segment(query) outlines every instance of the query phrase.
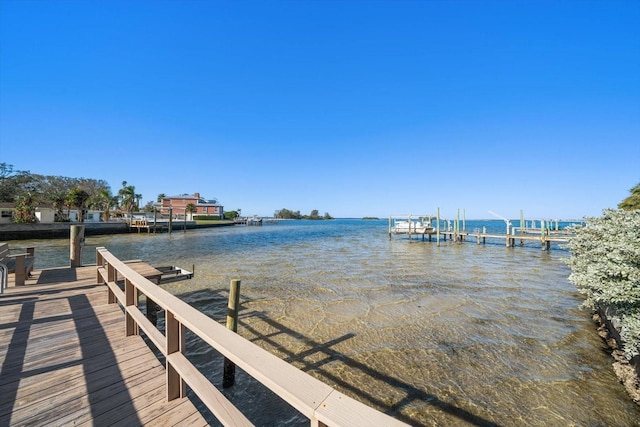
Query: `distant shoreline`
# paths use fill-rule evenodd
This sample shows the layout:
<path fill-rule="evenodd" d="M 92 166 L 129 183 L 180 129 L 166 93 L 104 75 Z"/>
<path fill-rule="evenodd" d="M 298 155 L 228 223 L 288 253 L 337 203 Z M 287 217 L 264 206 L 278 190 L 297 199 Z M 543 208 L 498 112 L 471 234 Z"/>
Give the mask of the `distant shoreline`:
<path fill-rule="evenodd" d="M 131 229 L 127 223 L 123 222 L 99 222 L 93 223 L 89 222 L 81 223 L 66 223 L 56 223 L 44 224 L 40 223 L 26 224 L 0 224 L 0 241 L 15 240 L 44 239 L 48 239 L 69 238 L 71 225 L 85 225 L 85 236 L 116 234 L 138 233 L 135 229 Z M 172 231 L 182 230 L 186 227 L 188 229 L 209 228 L 227 226 L 234 226 L 233 222 L 223 221 L 197 224 L 194 220 L 185 222 L 180 220 L 173 222 Z"/>

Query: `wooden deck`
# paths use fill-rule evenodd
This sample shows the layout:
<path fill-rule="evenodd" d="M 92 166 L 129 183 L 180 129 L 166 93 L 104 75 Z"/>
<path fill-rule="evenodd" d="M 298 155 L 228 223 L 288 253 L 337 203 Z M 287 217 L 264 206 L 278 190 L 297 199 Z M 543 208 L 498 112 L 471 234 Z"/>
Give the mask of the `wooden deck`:
<path fill-rule="evenodd" d="M 96 284 L 96 266 L 35 271 L 25 286 L 7 288 L 0 298 L 0 426 L 36 425 L 98 425 L 139 426 L 208 425 L 188 398 L 180 398 L 167 402 L 164 367 L 139 335 L 125 336 L 125 323 L 122 308 L 117 304 L 107 304 L 107 286 Z"/>

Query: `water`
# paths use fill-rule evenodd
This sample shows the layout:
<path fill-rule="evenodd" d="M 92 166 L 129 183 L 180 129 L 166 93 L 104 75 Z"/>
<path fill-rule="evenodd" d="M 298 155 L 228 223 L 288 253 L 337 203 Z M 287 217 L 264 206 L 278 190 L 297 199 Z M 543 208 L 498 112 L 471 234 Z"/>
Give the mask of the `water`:
<path fill-rule="evenodd" d="M 538 243 L 507 249 L 503 240 L 476 246 L 475 240 L 462 244 L 426 242 L 399 237 L 388 238 L 386 221 L 337 220 L 333 221 L 286 221 L 260 227 L 230 227 L 152 235 L 140 234 L 87 237 L 82 261 L 95 263 L 95 247 L 104 246 L 121 259 L 141 258 L 155 265 L 195 266 L 196 278 L 163 286 L 217 320 L 224 321 L 230 279 L 242 279 L 239 334 L 343 392 L 412 425 L 589 426 L 640 426 L 640 407 L 630 401 L 611 369 L 611 360 L 587 312 L 579 309 L 582 299 L 567 279 L 570 270 L 560 261 L 570 253 L 554 245 L 549 253 L 541 251 Z M 240 372 L 235 387 L 224 392 L 258 425 L 308 425 L 308 421 Z M 36 268 L 68 265 L 68 240 L 12 241 L 11 246 L 37 245 Z M 222 363 L 215 352 L 190 335 L 187 350 L 190 358 L 219 385 Z M 486 226 L 488 232 L 504 232 L 503 221 L 467 222 L 467 229 Z"/>

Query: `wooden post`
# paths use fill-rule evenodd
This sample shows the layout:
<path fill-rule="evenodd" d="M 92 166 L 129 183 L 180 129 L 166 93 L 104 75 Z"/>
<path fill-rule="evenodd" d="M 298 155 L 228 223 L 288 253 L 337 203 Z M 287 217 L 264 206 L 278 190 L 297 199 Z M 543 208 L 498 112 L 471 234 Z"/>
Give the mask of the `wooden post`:
<path fill-rule="evenodd" d="M 506 247 L 510 247 L 510 225 L 507 221 L 506 230 Z"/>
<path fill-rule="evenodd" d="M 172 230 L 172 207 L 169 207 L 169 218 L 168 233 L 171 234 Z"/>
<path fill-rule="evenodd" d="M 436 233 L 436 239 L 437 245 L 439 248 L 440 244 L 440 211 L 438 206 L 437 210 L 437 214 Z"/>
<path fill-rule="evenodd" d="M 84 225 L 71 225 L 70 234 L 70 267 L 77 267 L 81 266 L 82 262 L 81 260 L 82 248 L 84 245 Z"/>
<path fill-rule="evenodd" d="M 241 282 L 240 280 L 231 280 L 228 306 L 228 310 L 226 324 L 227 329 L 237 332 L 237 323 L 239 307 L 240 286 Z M 235 364 L 225 357 L 224 361 L 223 384 L 223 388 L 227 388 L 233 386 L 235 382 Z"/>
<path fill-rule="evenodd" d="M 522 246 L 524 245 L 524 241 L 522 238 L 524 235 L 524 216 L 522 208 L 520 211 L 520 234 L 521 238 L 520 242 L 520 246 Z"/>
<path fill-rule="evenodd" d="M 393 217 L 389 216 L 388 231 L 389 236 L 389 240 L 391 240 L 392 234 L 392 218 Z"/>
<path fill-rule="evenodd" d="M 176 319 L 174 314 L 167 310 L 165 318 L 166 326 L 165 324 L 167 352 L 168 355 L 177 352 L 184 353 L 184 326 Z M 186 394 L 186 385 L 174 367 L 167 360 L 166 364 L 167 392 L 167 400 L 170 401 L 175 399 L 184 397 Z"/>
<path fill-rule="evenodd" d="M 137 290 L 132 282 L 127 278 L 125 278 L 125 328 L 126 336 L 137 335 L 139 334 L 138 326 L 133 317 L 128 311 L 130 306 L 137 306 Z"/>

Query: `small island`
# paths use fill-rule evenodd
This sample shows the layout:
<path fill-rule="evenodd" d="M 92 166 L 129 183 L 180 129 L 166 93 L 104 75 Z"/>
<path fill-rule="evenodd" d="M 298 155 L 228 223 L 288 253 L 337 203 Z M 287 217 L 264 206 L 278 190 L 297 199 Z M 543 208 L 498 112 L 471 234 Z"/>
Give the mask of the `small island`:
<path fill-rule="evenodd" d="M 322 216 L 319 215 L 319 211 L 314 209 L 309 215 L 302 215 L 299 210 L 295 212 L 285 208 L 274 212 L 274 218 L 281 219 L 301 219 L 322 220 L 326 220 L 335 219 L 327 212 Z"/>

